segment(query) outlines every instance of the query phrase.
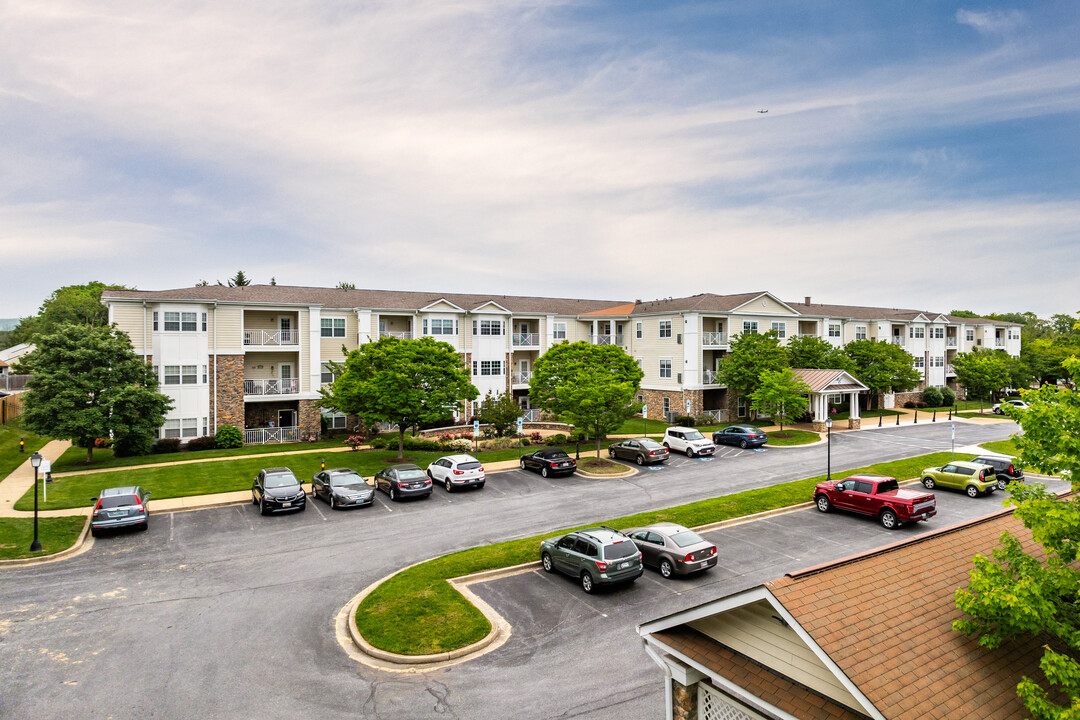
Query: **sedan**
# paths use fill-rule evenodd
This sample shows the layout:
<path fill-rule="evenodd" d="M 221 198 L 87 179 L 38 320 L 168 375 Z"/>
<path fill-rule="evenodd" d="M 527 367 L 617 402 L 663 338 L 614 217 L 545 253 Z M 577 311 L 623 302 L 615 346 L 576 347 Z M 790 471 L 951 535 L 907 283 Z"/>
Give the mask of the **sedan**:
<path fill-rule="evenodd" d="M 683 526 L 671 523 L 661 523 L 642 528 L 636 528 L 624 531 L 634 542 L 642 553 L 643 562 L 648 566 L 657 568 L 664 578 L 670 578 L 674 575 L 685 575 L 706 570 L 716 565 L 718 560 L 716 546 L 702 538 L 696 533 Z"/>
<path fill-rule="evenodd" d="M 461 454 L 442 457 L 429 464 L 426 475 L 435 483 L 441 483 L 448 493 L 457 489 L 469 487 L 483 488 L 486 478 L 483 466 L 476 458 L 467 454 Z"/>
<path fill-rule="evenodd" d="M 117 529 L 125 527 L 133 527 L 144 532 L 148 527 L 149 516 L 148 499 L 151 493 L 143 490 L 138 486 L 103 489 L 97 498 L 91 499 L 95 504 L 93 508 L 90 527 L 92 536 L 97 537 L 101 531 L 108 529 Z"/>
<path fill-rule="evenodd" d="M 312 478 L 312 498 L 320 498 L 326 501 L 332 510 L 348 507 L 358 507 L 372 504 L 374 499 L 374 490 L 366 482 L 363 477 L 350 468 L 338 468 L 318 472 Z"/>
<path fill-rule="evenodd" d="M 398 464 L 386 468 L 377 472 L 374 478 L 375 488 L 386 492 L 392 501 L 397 501 L 406 497 L 429 497 L 432 492 L 432 483 L 423 470 L 414 464 Z"/>
<path fill-rule="evenodd" d="M 1010 400 L 1007 400 L 1001 403 L 995 404 L 992 407 L 993 414 L 1004 415 L 1004 406 L 1011 405 L 1020 409 L 1027 409 L 1029 406 L 1025 401 L 1017 399 Z"/>
<path fill-rule="evenodd" d="M 718 444 L 724 444 L 738 446 L 742 449 L 759 447 L 767 443 L 767 435 L 757 427 L 741 425 L 727 427 L 719 431 L 713 433 L 713 443 Z"/>
<path fill-rule="evenodd" d="M 576 469 L 576 461 L 560 449 L 549 448 L 539 450 L 524 456 L 520 460 L 521 469 L 530 469 L 538 472 L 545 478 L 553 475 L 566 474 L 572 474 Z"/>
<path fill-rule="evenodd" d="M 282 467 L 260 470 L 253 482 L 252 493 L 252 503 L 259 506 L 262 515 L 283 510 L 297 510 L 302 511 L 306 509 L 306 495 L 299 481 L 290 469 Z"/>
<path fill-rule="evenodd" d="M 609 446 L 609 457 L 632 460 L 641 465 L 666 462 L 670 455 L 668 448 L 653 440 L 646 438 L 636 438 L 615 443 Z"/>
<path fill-rule="evenodd" d="M 974 498 L 984 494 L 992 493 L 998 486 L 996 470 L 992 466 L 966 461 L 954 461 L 943 466 L 924 469 L 921 474 L 923 485 L 928 489 L 933 489 L 938 486 L 964 490 L 968 496 Z"/>

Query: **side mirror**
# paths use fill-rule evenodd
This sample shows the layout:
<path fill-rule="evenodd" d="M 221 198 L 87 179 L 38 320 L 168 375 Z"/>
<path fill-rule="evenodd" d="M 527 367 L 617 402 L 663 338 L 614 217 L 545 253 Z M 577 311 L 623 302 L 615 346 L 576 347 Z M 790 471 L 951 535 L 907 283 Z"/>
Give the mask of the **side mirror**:
<path fill-rule="evenodd" d="M 93 497 L 92 499 L 91 497 L 91 502 L 95 502 L 96 503 L 98 499 L 97 497 Z"/>
<path fill-rule="evenodd" d="M 152 495 L 152 492 L 148 491 L 146 492 L 144 492 L 143 497 L 148 497 Z"/>
<path fill-rule="evenodd" d="M 843 492 L 844 490 L 843 486 L 840 484 L 836 484 L 838 485 L 834 486 L 834 490 L 837 492 Z"/>

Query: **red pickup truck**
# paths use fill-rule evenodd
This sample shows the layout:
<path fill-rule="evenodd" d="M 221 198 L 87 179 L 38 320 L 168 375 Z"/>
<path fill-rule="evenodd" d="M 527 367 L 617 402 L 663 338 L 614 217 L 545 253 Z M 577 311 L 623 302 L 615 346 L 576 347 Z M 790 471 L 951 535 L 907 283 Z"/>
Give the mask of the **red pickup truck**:
<path fill-rule="evenodd" d="M 839 482 L 825 482 L 816 485 L 814 497 L 817 508 L 822 512 L 829 512 L 833 507 L 877 517 L 885 529 L 893 529 L 904 523 L 925 520 L 936 514 L 936 499 L 933 493 L 899 488 L 897 480 L 891 477 L 865 474 L 851 476 Z"/>

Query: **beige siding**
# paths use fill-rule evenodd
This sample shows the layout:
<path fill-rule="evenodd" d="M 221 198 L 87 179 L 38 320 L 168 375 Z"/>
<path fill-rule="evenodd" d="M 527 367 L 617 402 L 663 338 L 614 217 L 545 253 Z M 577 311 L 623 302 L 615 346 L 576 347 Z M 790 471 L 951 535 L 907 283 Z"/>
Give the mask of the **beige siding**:
<path fill-rule="evenodd" d="M 287 363 L 292 363 L 292 376 L 294 380 L 298 375 L 300 368 L 300 364 L 303 360 L 299 352 L 260 352 L 245 355 L 244 366 L 244 379 L 270 379 L 280 377 L 280 364 Z M 302 382 L 300 389 L 304 390 Z"/>
<path fill-rule="evenodd" d="M 758 313 L 772 315 L 781 315 L 794 316 L 792 311 L 769 296 L 763 296 L 743 305 L 736 309 L 736 312 L 743 313 Z"/>
<path fill-rule="evenodd" d="M 218 306 L 217 311 L 217 343 L 219 352 L 226 350 L 238 350 L 243 347 L 242 340 L 242 324 L 243 312 L 239 307 L 225 306 Z M 212 333 L 209 340 L 211 349 L 213 349 L 214 336 Z M 208 330 L 212 328 L 208 324 Z M 212 309 L 209 314 L 213 315 Z"/>
<path fill-rule="evenodd" d="M 145 317 L 143 305 L 138 305 L 117 303 L 112 305 L 112 311 L 113 321 L 119 329 L 125 332 L 129 337 L 136 353 L 151 353 L 151 348 L 148 337 L 144 348 L 144 318 L 146 325 L 146 333 L 152 332 L 151 319 L 152 321 L 151 311 L 147 307 Z"/>
<path fill-rule="evenodd" d="M 792 628 L 783 626 L 772 617 L 778 614 L 767 601 L 761 601 L 690 623 L 696 629 L 732 649 L 848 707 L 859 708 L 859 703 Z"/>
<path fill-rule="evenodd" d="M 321 358 L 335 360 L 335 361 L 343 359 L 341 349 L 343 345 L 350 351 L 358 347 L 357 337 L 359 333 L 358 328 L 358 322 L 355 313 L 334 313 L 323 310 L 320 319 L 335 318 L 345 318 L 345 337 L 325 337 L 319 336 Z M 305 330 L 304 338 L 308 337 Z"/>
<path fill-rule="evenodd" d="M 684 331 L 684 320 L 682 315 L 658 315 L 632 319 L 625 324 L 629 338 L 626 345 L 628 354 L 635 358 L 641 358 L 644 376 L 640 385 L 647 387 L 662 387 L 679 388 L 678 375 L 685 370 L 685 345 L 678 343 L 678 335 Z M 660 359 L 670 359 L 672 368 L 671 378 L 660 378 Z M 660 322 L 671 320 L 672 332 L 670 338 L 659 338 Z M 643 324 L 643 335 L 641 339 L 636 338 L 635 324 L 639 319 Z"/>

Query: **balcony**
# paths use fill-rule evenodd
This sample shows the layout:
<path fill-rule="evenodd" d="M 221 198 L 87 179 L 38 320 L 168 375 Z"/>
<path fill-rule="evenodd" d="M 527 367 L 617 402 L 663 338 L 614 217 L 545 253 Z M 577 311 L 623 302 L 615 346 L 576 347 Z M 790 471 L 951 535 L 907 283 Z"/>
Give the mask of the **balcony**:
<path fill-rule="evenodd" d="M 512 385 L 521 385 L 528 384 L 530 381 L 533 373 L 530 370 L 525 372 L 515 373 L 512 374 Z"/>
<path fill-rule="evenodd" d="M 299 339 L 299 332 L 295 330 L 278 330 L 274 331 L 266 330 L 245 330 L 243 344 L 246 346 L 250 345 L 259 346 L 291 346 L 298 345 Z"/>
<path fill-rule="evenodd" d="M 946 364 L 945 367 L 945 376 L 955 376 L 957 372 L 955 372 L 952 364 Z"/>
<path fill-rule="evenodd" d="M 396 338 L 402 340 L 409 340 L 413 337 L 411 331 L 389 331 L 381 330 L 379 333 L 379 338 L 390 337 Z"/>
<path fill-rule="evenodd" d="M 289 427 L 267 428 L 253 428 L 245 429 L 245 444 L 266 444 L 299 442 L 300 438 L 299 431 L 299 427 L 295 426 Z"/>
<path fill-rule="evenodd" d="M 599 345 L 623 345 L 623 334 L 599 334 L 590 337 L 591 343 Z"/>
<path fill-rule="evenodd" d="M 995 338 L 995 347 L 1005 347 L 1006 342 L 1004 338 Z"/>
<path fill-rule="evenodd" d="M 529 347 L 534 348 L 538 348 L 540 344 L 540 337 L 539 333 L 517 333 L 512 335 L 512 346 L 516 348 Z"/>
<path fill-rule="evenodd" d="M 701 336 L 702 338 L 702 347 L 720 347 L 728 344 L 727 335 L 725 332 L 703 332 Z"/>
<path fill-rule="evenodd" d="M 892 344 L 901 346 L 905 346 L 905 339 L 900 336 L 893 336 L 892 340 Z"/>
<path fill-rule="evenodd" d="M 717 384 L 720 382 L 718 372 L 714 370 L 703 370 L 702 377 L 703 384 Z"/>
<path fill-rule="evenodd" d="M 946 348 L 954 348 L 958 347 L 958 338 L 954 337 L 946 337 Z"/>
<path fill-rule="evenodd" d="M 541 409 L 537 408 L 533 408 L 529 409 L 522 409 L 522 418 L 523 422 L 539 422 L 541 419 Z"/>
<path fill-rule="evenodd" d="M 803 332 L 801 331 L 798 333 L 799 337 L 818 337 L 818 333 L 816 332 Z"/>
<path fill-rule="evenodd" d="M 299 393 L 299 379 L 265 379 L 253 380 L 245 379 L 244 384 L 244 394 L 250 396 L 269 396 L 290 395 Z"/>

